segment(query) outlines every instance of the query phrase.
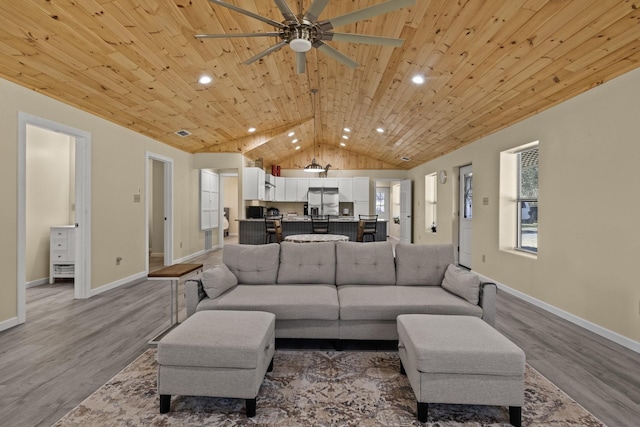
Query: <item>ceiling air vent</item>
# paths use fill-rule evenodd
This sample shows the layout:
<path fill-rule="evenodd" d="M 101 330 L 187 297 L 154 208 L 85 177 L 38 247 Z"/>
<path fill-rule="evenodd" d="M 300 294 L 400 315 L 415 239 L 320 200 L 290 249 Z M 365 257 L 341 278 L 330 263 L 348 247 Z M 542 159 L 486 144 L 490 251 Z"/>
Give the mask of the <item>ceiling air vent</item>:
<path fill-rule="evenodd" d="M 408 157 L 404 156 L 399 159 L 406 162 L 412 160 Z"/>
<path fill-rule="evenodd" d="M 186 137 L 191 135 L 192 134 L 188 131 L 183 129 L 178 131 L 177 131 L 174 133 L 182 137 Z"/>

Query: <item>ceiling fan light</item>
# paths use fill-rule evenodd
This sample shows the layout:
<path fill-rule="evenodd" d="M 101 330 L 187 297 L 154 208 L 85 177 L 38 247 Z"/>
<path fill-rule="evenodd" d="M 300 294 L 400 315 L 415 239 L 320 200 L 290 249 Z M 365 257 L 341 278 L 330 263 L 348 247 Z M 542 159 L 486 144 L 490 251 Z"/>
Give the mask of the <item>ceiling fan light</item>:
<path fill-rule="evenodd" d="M 324 172 L 325 170 L 324 168 L 317 163 L 315 158 L 312 158 L 312 163 L 306 166 L 305 167 L 303 171 L 306 172 L 313 173 Z"/>
<path fill-rule="evenodd" d="M 297 38 L 290 41 L 289 45 L 291 49 L 297 52 L 306 52 L 310 50 L 312 46 L 312 45 L 311 41 L 305 39 L 299 38 Z"/>

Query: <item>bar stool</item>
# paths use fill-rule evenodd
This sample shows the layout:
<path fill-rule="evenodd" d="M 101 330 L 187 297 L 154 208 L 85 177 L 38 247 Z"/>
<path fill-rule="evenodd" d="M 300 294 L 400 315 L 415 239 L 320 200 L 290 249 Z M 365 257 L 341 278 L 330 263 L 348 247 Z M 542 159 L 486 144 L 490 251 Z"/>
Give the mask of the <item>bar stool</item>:
<path fill-rule="evenodd" d="M 272 216 L 264 216 L 265 226 L 265 244 L 272 242 L 272 236 L 274 242 L 278 242 L 278 239 L 276 225 L 276 221 L 279 228 L 281 225 L 282 215 L 276 215 Z"/>
<path fill-rule="evenodd" d="M 329 215 L 318 215 L 316 216 L 312 216 L 312 230 L 313 234 L 329 234 Z"/>
<path fill-rule="evenodd" d="M 359 219 L 357 236 L 356 240 L 359 242 L 364 242 L 367 235 L 371 236 L 373 242 L 376 240 L 377 226 L 377 221 L 378 215 L 359 215 Z"/>

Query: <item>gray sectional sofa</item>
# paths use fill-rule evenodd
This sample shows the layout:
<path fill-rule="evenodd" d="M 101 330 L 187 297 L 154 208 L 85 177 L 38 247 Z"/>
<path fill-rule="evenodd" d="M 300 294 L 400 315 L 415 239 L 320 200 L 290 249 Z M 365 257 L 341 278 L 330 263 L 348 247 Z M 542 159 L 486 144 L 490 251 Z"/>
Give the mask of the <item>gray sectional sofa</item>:
<path fill-rule="evenodd" d="M 398 340 L 396 318 L 402 314 L 440 314 L 477 316 L 494 326 L 496 285 L 491 283 L 481 283 L 477 275 L 454 265 L 454 250 L 452 245 L 397 244 L 394 252 L 391 242 L 358 243 L 354 242 L 322 243 L 296 243 L 284 242 L 280 244 L 254 245 L 224 245 L 223 264 L 203 271 L 202 280 L 185 282 L 188 317 L 200 310 L 245 310 L 270 312 L 276 315 L 276 338 L 291 338 L 377 340 Z"/>

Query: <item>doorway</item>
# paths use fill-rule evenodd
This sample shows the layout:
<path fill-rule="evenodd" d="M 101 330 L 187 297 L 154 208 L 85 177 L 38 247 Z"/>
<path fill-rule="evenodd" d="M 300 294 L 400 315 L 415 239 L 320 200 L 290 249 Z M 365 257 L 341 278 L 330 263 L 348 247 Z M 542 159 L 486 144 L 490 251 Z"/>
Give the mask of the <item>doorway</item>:
<path fill-rule="evenodd" d="M 473 176 L 472 165 L 461 166 L 459 173 L 459 181 L 460 185 L 459 192 L 459 259 L 458 261 L 459 265 L 471 269 L 472 267 L 472 228 L 473 206 L 472 190 L 473 188 Z"/>
<path fill-rule="evenodd" d="M 35 132 L 46 138 L 47 134 L 59 140 L 67 140 L 69 164 L 73 163 L 73 172 L 68 170 L 67 184 L 69 188 L 61 190 L 68 195 L 73 193 L 73 197 L 69 196 L 63 203 L 69 206 L 58 220 L 70 225 L 73 230 L 70 245 L 74 246 L 73 257 L 74 298 L 80 299 L 89 298 L 91 289 L 91 233 L 90 212 L 91 202 L 90 198 L 91 178 L 90 172 L 91 158 L 91 137 L 90 133 L 25 113 L 18 114 L 18 227 L 17 314 L 17 323 L 24 323 L 26 319 L 27 257 L 27 164 L 27 147 L 29 134 Z M 41 247 L 39 253 L 44 252 Z M 50 257 L 47 251 L 46 258 Z M 53 226 L 62 224 L 50 224 Z"/>
<path fill-rule="evenodd" d="M 173 265 L 173 159 L 147 152 L 145 165 L 146 173 L 145 191 L 146 199 L 145 207 L 146 213 L 146 272 Z M 158 255 L 161 261 L 155 264 L 150 261 L 153 254 Z"/>

